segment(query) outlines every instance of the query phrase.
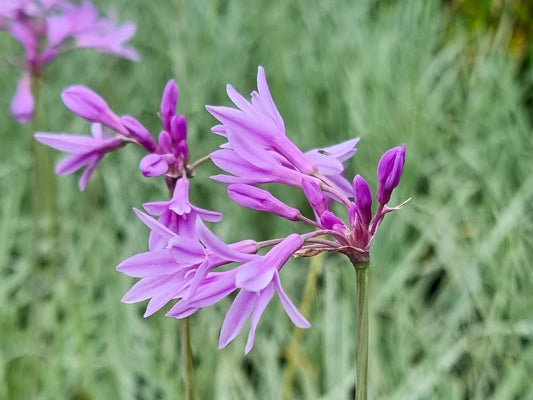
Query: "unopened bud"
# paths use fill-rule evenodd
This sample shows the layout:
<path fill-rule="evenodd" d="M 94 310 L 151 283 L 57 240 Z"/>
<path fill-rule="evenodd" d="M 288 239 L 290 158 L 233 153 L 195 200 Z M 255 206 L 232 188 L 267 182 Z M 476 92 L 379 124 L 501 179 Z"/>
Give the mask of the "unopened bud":
<path fill-rule="evenodd" d="M 405 143 L 404 145 L 392 148 L 385 153 L 380 160 L 377 171 L 378 179 L 378 186 L 377 198 L 380 204 L 387 204 L 389 201 L 393 190 L 399 183 L 403 170 L 405 161 L 406 149 Z"/>

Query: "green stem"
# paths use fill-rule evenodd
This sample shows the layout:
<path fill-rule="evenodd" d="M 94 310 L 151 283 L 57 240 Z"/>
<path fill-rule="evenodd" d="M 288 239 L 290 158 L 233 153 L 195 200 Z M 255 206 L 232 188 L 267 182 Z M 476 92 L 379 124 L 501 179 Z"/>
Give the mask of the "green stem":
<path fill-rule="evenodd" d="M 355 264 L 357 285 L 357 337 L 356 382 L 356 400 L 366 400 L 368 389 L 367 381 L 368 369 L 368 293 L 367 289 L 368 285 L 368 263 Z"/>
<path fill-rule="evenodd" d="M 36 270 L 58 263 L 58 240 L 59 230 L 57 200 L 57 179 L 54 170 L 54 164 L 50 149 L 39 143 L 33 138 L 33 134 L 45 127 L 42 100 L 41 86 L 38 77 L 33 77 L 32 85 L 36 105 L 32 123 L 31 141 L 32 153 L 32 168 L 31 172 L 32 180 L 33 216 L 33 248 L 34 263 Z"/>
<path fill-rule="evenodd" d="M 188 317 L 180 320 L 180 335 L 182 352 L 183 362 L 183 376 L 185 384 L 186 400 L 195 400 L 194 387 L 194 370 L 193 359 L 190 336 L 190 321 Z"/>

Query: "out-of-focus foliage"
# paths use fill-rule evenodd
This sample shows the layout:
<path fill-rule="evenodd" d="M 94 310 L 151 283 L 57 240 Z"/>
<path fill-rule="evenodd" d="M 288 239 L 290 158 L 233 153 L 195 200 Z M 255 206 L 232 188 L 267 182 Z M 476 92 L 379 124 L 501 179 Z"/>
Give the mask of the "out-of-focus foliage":
<path fill-rule="evenodd" d="M 138 22 L 138 34 L 133 42 L 145 58 L 139 64 L 82 51 L 65 55 L 49 69 L 42 90 L 43 117 L 38 130 L 81 133 L 90 127 L 60 104 L 59 92 L 73 83 L 88 85 L 103 95 L 117 113 L 134 115 L 156 132 L 159 128 L 156 114 L 165 81 L 174 77 L 180 86 L 180 111 L 189 117 L 191 159 L 202 157 L 222 142 L 208 130 L 215 122 L 204 109 L 204 104 L 228 104 L 224 89 L 228 81 L 243 93 L 254 89 L 257 65 L 265 66 L 273 94 L 292 138 L 305 150 L 361 136 L 359 150 L 347 171 L 364 175 L 375 189 L 377 160 L 387 148 L 406 142 L 408 147 L 405 174 L 392 202 L 414 198 L 403 210 L 387 218 L 374 244 L 370 277 L 370 399 L 532 399 L 531 373 L 533 369 L 533 210 L 531 88 L 533 83 L 531 25 L 523 15 L 532 15 L 529 2 L 439 2 L 414 0 L 371 2 L 308 0 L 285 2 L 206 0 L 173 0 L 148 3 L 141 0 L 100 1 L 99 6 L 116 8 L 122 18 Z M 143 320 L 143 305 L 124 305 L 119 300 L 134 281 L 113 270 L 121 260 L 147 248 L 148 231 L 130 209 L 167 196 L 163 183 L 143 178 L 137 168 L 142 152 L 130 147 L 106 158 L 84 194 L 77 191 L 76 176 L 58 178 L 61 264 L 35 271 L 32 261 L 32 127 L 17 125 L 7 111 L 18 73 L 12 68 L 0 68 L 0 383 L 0 399 L 183 399 L 178 322 L 159 314 Z M 345 258 L 326 255 L 315 268 L 316 287 L 306 306 L 313 328 L 300 334 L 300 345 L 290 347 L 293 327 L 275 300 L 260 323 L 255 349 L 244 358 L 244 338 L 240 337 L 223 351 L 217 350 L 217 337 L 228 301 L 192 317 L 198 398 L 205 399 L 349 399 L 354 389 L 355 313 L 355 274 Z M 213 228 L 226 240 L 273 238 L 300 229 L 297 225 L 232 205 L 223 186 L 207 179 L 217 168 L 205 164 L 192 183 L 192 198 L 198 205 L 225 213 L 225 219 Z M 292 260 L 282 272 L 283 285 L 296 301 L 302 298 L 311 260 Z M 5 35 L 0 35 L 0 55 L 9 59 L 20 49 Z M 296 191 L 278 191 L 285 201 L 309 211 L 303 198 Z"/>

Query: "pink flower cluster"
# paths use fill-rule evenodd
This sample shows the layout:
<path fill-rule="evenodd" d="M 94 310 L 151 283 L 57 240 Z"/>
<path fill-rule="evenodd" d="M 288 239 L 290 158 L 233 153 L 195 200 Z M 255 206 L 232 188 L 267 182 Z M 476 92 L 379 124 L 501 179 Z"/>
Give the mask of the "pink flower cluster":
<path fill-rule="evenodd" d="M 157 142 L 143 125 L 131 116 L 117 116 L 102 98 L 85 87 L 75 86 L 63 91 L 63 101 L 72 111 L 93 123 L 93 137 L 38 133 L 36 137 L 40 142 L 72 154 L 57 165 L 57 174 L 67 174 L 86 167 L 79 184 L 82 189 L 86 186 L 93 170 L 104 155 L 132 142 L 146 149 L 149 154 L 141 160 L 140 167 L 146 177 L 164 176 L 172 195 L 171 200 L 143 204 L 147 214 L 135 209 L 138 216 L 150 230 L 149 251 L 137 254 L 122 262 L 116 269 L 130 276 L 140 279 L 122 299 L 128 303 L 149 300 L 145 316 L 152 315 L 173 300 L 178 300 L 165 315 L 177 318 L 184 318 L 216 303 L 233 293 L 238 292 L 226 315 L 220 332 L 219 347 L 224 347 L 240 333 L 247 321 L 251 321 L 245 353 L 253 348 L 260 318 L 276 292 L 287 314 L 297 327 L 308 328 L 310 324 L 288 297 L 281 284 L 280 272 L 292 256 L 312 256 L 325 251 L 345 254 L 354 265 L 369 261 L 371 243 L 386 214 L 401 207 L 388 207 L 391 193 L 398 185 L 403 171 L 406 149 L 405 145 L 392 148 L 383 155 L 378 165 L 377 207 L 374 214 L 372 192 L 366 180 L 357 174 L 351 183 L 344 176 L 345 162 L 356 153 L 357 138 L 329 147 L 303 152 L 287 137 L 284 122 L 271 96 L 264 70 L 260 66 L 257 79 L 258 91 L 252 93 L 250 102 L 228 84 L 227 93 L 237 107 L 207 106 L 208 111 L 221 123 L 212 128 L 213 132 L 226 138 L 227 142 L 210 154 L 210 159 L 226 173 L 211 177 L 216 181 L 228 184 L 228 195 L 237 203 L 243 206 L 306 224 L 311 230 L 304 234 L 291 233 L 285 237 L 259 242 L 248 239 L 228 244 L 221 240 L 206 226 L 206 222 L 219 222 L 223 214 L 195 206 L 189 201 L 190 181 L 192 174 L 187 143 L 187 122 L 185 117 L 176 113 L 178 86 L 171 80 L 164 90 L 160 113 L 163 129 Z M 307 199 L 314 213 L 313 217 L 275 197 L 262 184 L 281 184 L 299 188 Z M 115 131 L 114 135 L 105 134 L 104 130 Z M 265 254 L 260 254 L 264 248 L 270 248 Z"/>
<path fill-rule="evenodd" d="M 139 54 L 130 46 L 125 43 L 135 35 L 136 25 L 128 22 L 119 26 L 113 17 L 102 18 L 92 3 L 86 0 L 79 4 L 64 0 L 5 0 L 0 3 L 0 30 L 6 30 L 23 46 L 25 53 L 21 66 L 23 74 L 19 81 L 16 92 L 11 105 L 11 112 L 19 122 L 27 122 L 32 118 L 35 106 L 35 102 L 32 92 L 32 80 L 42 75 L 44 66 L 50 63 L 61 53 L 76 48 L 90 48 L 136 61 L 140 59 Z"/>

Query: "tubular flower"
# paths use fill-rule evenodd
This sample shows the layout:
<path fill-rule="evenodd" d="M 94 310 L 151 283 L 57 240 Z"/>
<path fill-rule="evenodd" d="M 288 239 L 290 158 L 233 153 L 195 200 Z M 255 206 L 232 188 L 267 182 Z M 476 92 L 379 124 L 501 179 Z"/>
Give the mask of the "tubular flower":
<path fill-rule="evenodd" d="M 185 116 L 176 114 L 178 88 L 174 80 L 170 80 L 167 84 L 163 95 L 161 116 L 164 127 L 169 129 L 161 132 L 157 143 L 150 132 L 135 118 L 127 115 L 119 117 L 102 97 L 87 87 L 79 85 L 70 86 L 63 91 L 61 96 L 64 103 L 72 112 L 89 121 L 97 124 L 98 128 L 93 126 L 93 132 L 95 139 L 81 136 L 71 136 L 64 134 L 55 134 L 39 133 L 35 136 L 38 141 L 57 149 L 79 155 L 77 162 L 71 165 L 66 161 L 58 166 L 56 172 L 61 175 L 72 173 L 84 165 L 88 167 L 80 182 L 80 188 L 84 189 L 94 169 L 105 153 L 116 150 L 128 143 L 134 143 L 144 148 L 149 154 L 141 160 L 140 167 L 142 173 L 148 177 L 166 175 L 174 184 L 180 177 L 188 175 L 189 152 L 187 142 L 187 122 Z M 118 134 L 114 136 L 103 136 L 101 124 Z M 25 101 L 21 100 L 18 108 L 23 110 Z M 74 157 L 67 159 L 73 162 Z"/>
<path fill-rule="evenodd" d="M 165 247 L 152 249 L 147 252 L 134 255 L 121 263 L 116 269 L 132 277 L 142 278 L 126 294 L 121 301 L 131 303 L 151 299 L 146 309 L 145 318 L 158 311 L 171 300 L 193 296 L 205 285 L 210 282 L 212 278 L 209 271 L 220 266 L 236 262 L 245 262 L 251 259 L 253 253 L 257 252 L 257 244 L 251 240 L 247 240 L 227 245 L 218 238 L 201 223 L 197 221 L 197 231 L 193 237 L 181 236 L 170 230 L 164 225 L 136 209 L 137 216 L 151 229 L 152 234 L 156 233 L 164 239 Z"/>
<path fill-rule="evenodd" d="M 344 169 L 343 163 L 355 154 L 358 138 L 324 149 L 316 149 L 304 153 L 287 137 L 284 122 L 272 98 L 264 69 L 259 66 L 257 78 L 258 91 L 252 92 L 250 103 L 229 84 L 226 92 L 237 108 L 217 106 L 206 106 L 207 110 L 222 123 L 212 128 L 213 132 L 227 138 L 228 142 L 223 145 L 221 149 L 211 154 L 211 158 L 216 165 L 235 176 L 219 175 L 212 178 L 225 183 L 243 183 L 247 184 L 278 183 L 299 187 L 304 177 L 323 177 L 335 184 L 335 191 L 345 197 L 350 195 L 350 184 L 342 176 Z"/>
<path fill-rule="evenodd" d="M 196 223 L 197 218 L 211 222 L 219 222 L 224 216 L 217 212 L 203 209 L 190 203 L 189 198 L 189 194 L 190 182 L 185 178 L 177 180 L 172 199 L 167 202 L 155 202 L 145 203 L 144 207 L 147 212 L 153 215 L 160 216 L 159 221 L 169 229 L 179 235 L 186 237 L 192 237 L 195 235 Z M 150 248 L 152 249 L 164 247 L 166 244 L 164 236 L 152 231 L 150 238 Z"/>
<path fill-rule="evenodd" d="M 3 2 L 0 6 L 0 30 L 6 30 L 23 46 L 25 53 L 21 67 L 24 72 L 18 86 L 17 94 L 12 104 L 11 112 L 19 122 L 26 122 L 32 118 L 34 105 L 31 101 L 31 80 L 42 75 L 44 67 L 55 59 L 60 54 L 75 48 L 90 48 L 135 61 L 140 60 L 140 56 L 127 42 L 135 35 L 136 27 L 132 22 L 119 25 L 111 18 L 100 17 L 98 11 L 90 1 L 86 0 L 79 4 L 64 0 L 11 0 Z M 24 91 L 26 102 L 21 103 L 21 87 L 28 78 L 30 82 L 29 89 Z"/>
<path fill-rule="evenodd" d="M 192 297 L 181 299 L 166 315 L 181 318 L 188 316 L 201 309 L 216 303 L 236 290 L 241 289 L 227 313 L 221 331 L 219 341 L 219 348 L 223 348 L 228 344 L 239 334 L 247 320 L 251 317 L 252 321 L 245 352 L 246 354 L 252 349 L 255 342 L 256 328 L 263 313 L 276 291 L 279 296 L 282 304 L 289 317 L 298 327 L 309 328 L 310 324 L 294 305 L 285 293 L 280 282 L 279 271 L 288 260 L 302 245 L 303 241 L 299 235 L 292 234 L 275 246 L 264 256 L 255 255 L 251 260 L 232 270 L 209 274 Z"/>
<path fill-rule="evenodd" d="M 406 145 L 395 147 L 384 154 L 378 165 L 378 184 L 377 198 L 379 205 L 375 214 L 372 213 L 372 194 L 369 184 L 360 175 L 356 176 L 351 185 L 344 177 L 344 163 L 355 154 L 359 137 L 340 144 L 303 153 L 287 138 L 283 120 L 270 95 L 263 68 L 259 67 L 258 78 L 259 92 L 253 92 L 251 104 L 230 85 L 226 91 L 237 108 L 207 106 L 208 110 L 222 123 L 212 128 L 213 132 L 227 138 L 228 142 L 222 145 L 222 149 L 210 154 L 217 166 L 232 175 L 215 175 L 213 179 L 229 184 L 230 197 L 238 203 L 247 207 L 280 215 L 280 210 L 290 210 L 290 205 L 275 206 L 267 201 L 270 197 L 261 188 L 261 202 L 255 199 L 250 187 L 266 183 L 278 183 L 301 188 L 315 213 L 315 221 L 299 215 L 297 219 L 307 222 L 319 230 L 305 234 L 306 242 L 295 254 L 299 256 L 312 256 L 324 250 L 345 253 L 354 264 L 368 261 L 370 256 L 370 245 L 386 213 L 400 208 L 403 204 L 394 208 L 387 207 L 392 191 L 399 184 L 405 160 Z M 346 222 L 330 209 L 330 198 L 343 204 L 349 218 Z M 319 235 L 329 235 L 332 240 L 318 239 Z M 236 183 L 240 189 L 235 193 Z"/>
<path fill-rule="evenodd" d="M 106 137 L 103 129 L 100 124 L 94 123 L 91 128 L 93 137 L 65 134 L 55 134 L 39 133 L 35 134 L 35 138 L 40 142 L 58 150 L 72 153 L 56 165 L 56 174 L 61 175 L 70 174 L 80 169 L 85 167 L 85 171 L 79 180 L 79 187 L 81 191 L 85 189 L 94 170 L 105 154 L 117 150 L 126 144 L 123 137 L 119 135 L 111 137 Z"/>

